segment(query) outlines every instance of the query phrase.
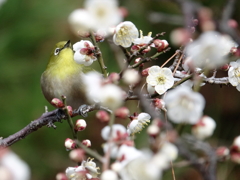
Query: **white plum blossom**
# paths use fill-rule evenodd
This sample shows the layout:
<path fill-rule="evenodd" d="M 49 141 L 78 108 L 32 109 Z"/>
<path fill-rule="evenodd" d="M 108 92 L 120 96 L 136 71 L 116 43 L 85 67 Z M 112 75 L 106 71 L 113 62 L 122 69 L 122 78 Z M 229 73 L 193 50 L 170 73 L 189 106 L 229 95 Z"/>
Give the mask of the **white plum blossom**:
<path fill-rule="evenodd" d="M 101 74 L 97 72 L 93 71 L 91 71 L 87 73 L 82 75 L 82 79 L 85 86 L 85 90 L 87 98 L 90 104 L 91 103 L 99 103 L 99 90 L 101 89 L 103 82 L 103 78 Z"/>
<path fill-rule="evenodd" d="M 123 167 L 127 165 L 129 163 L 135 159 L 139 158 L 139 157 L 143 156 L 143 153 L 134 147 L 125 145 L 124 144 L 120 146 L 117 156 L 118 161 L 122 162 L 121 163 L 122 168 Z"/>
<path fill-rule="evenodd" d="M 97 60 L 97 59 L 94 55 L 93 50 L 94 52 L 94 47 L 92 43 L 89 41 L 85 40 L 81 40 L 81 41 L 74 44 L 73 46 L 73 50 L 75 51 L 74 55 L 74 59 L 76 62 L 80 64 L 84 64 L 86 66 L 90 66 L 93 62 Z"/>
<path fill-rule="evenodd" d="M 145 45 L 149 43 L 153 38 L 151 37 L 152 33 L 150 31 L 147 36 L 143 36 L 143 34 L 141 30 L 140 31 L 140 38 L 137 38 L 133 40 L 133 43 L 139 45 Z"/>
<path fill-rule="evenodd" d="M 177 159 L 178 155 L 178 151 L 177 147 L 173 144 L 169 142 L 164 142 L 162 146 L 161 147 L 160 151 L 157 153 L 161 153 L 165 154 L 165 156 L 170 160 L 168 161 L 173 161 Z"/>
<path fill-rule="evenodd" d="M 119 135 L 124 134 L 128 131 L 126 129 L 123 125 L 119 124 L 114 124 L 112 127 L 112 135 L 110 135 L 110 126 L 106 126 L 102 129 L 101 134 L 102 138 L 106 141 L 110 139 L 109 138 L 117 139 Z"/>
<path fill-rule="evenodd" d="M 176 160 L 178 156 L 178 150 L 176 146 L 169 142 L 164 142 L 161 146 L 159 151 L 152 157 L 151 161 L 154 165 L 163 170 L 164 170 L 170 167 L 170 162 Z"/>
<path fill-rule="evenodd" d="M 110 157 L 116 159 L 119 148 L 116 143 L 112 142 L 108 143 L 105 143 L 102 145 L 103 151 L 105 154 L 110 152 Z"/>
<path fill-rule="evenodd" d="M 181 86 L 171 91 L 166 94 L 166 95 L 163 99 L 166 104 L 167 110 L 167 114 L 171 121 L 175 123 L 183 123 L 196 124 L 199 120 L 201 117 L 203 112 L 202 112 L 205 105 L 205 100 L 203 96 L 200 93 L 192 91 L 193 90 L 188 87 L 184 86 Z"/>
<path fill-rule="evenodd" d="M 75 180 L 84 179 L 88 179 L 97 178 L 99 167 L 96 167 L 96 163 L 93 162 L 91 158 L 87 158 L 89 159 L 86 161 L 82 161 L 81 165 L 77 167 L 68 167 L 65 172 L 69 180 Z"/>
<path fill-rule="evenodd" d="M 213 31 L 209 31 L 207 32 L 202 33 L 198 39 L 188 44 L 185 49 L 186 53 L 188 57 L 191 57 L 193 63 L 196 67 L 205 68 L 209 68 L 209 69 L 218 67 L 222 65 L 227 62 L 226 54 L 230 53 L 231 48 L 235 46 L 235 43 L 230 38 L 220 34 L 220 33 Z"/>
<path fill-rule="evenodd" d="M 104 84 L 104 80 L 100 74 L 96 72 L 90 72 L 83 75 L 83 82 L 85 86 L 85 90 L 87 98 L 90 103 L 100 103 L 100 104 L 113 110 L 117 109 L 118 108 L 122 105 L 124 98 L 122 89 L 118 86 L 114 84 Z"/>
<path fill-rule="evenodd" d="M 146 83 L 147 81 L 148 85 L 153 86 L 156 92 L 161 95 L 162 94 L 164 93 L 173 86 L 174 82 L 174 80 L 172 72 L 169 68 L 161 68 L 158 66 L 154 66 L 150 67 L 148 72 L 149 74 L 146 79 Z"/>
<path fill-rule="evenodd" d="M 154 164 L 149 161 L 150 160 L 144 157 L 145 153 L 144 155 L 130 162 L 123 168 L 119 172 L 120 176 L 122 180 L 134 180 L 132 179 L 139 180 L 157 180 L 161 179 L 162 173 L 162 169 L 160 169 Z"/>
<path fill-rule="evenodd" d="M 84 9 L 75 9 L 69 16 L 68 21 L 73 31 L 76 35 L 80 35 L 85 36 L 87 34 L 89 34 L 90 24 L 88 19 L 90 15 L 89 12 Z"/>
<path fill-rule="evenodd" d="M 122 21 L 123 18 L 121 13 L 118 7 L 118 1 L 116 0 L 86 0 L 84 5 L 85 9 L 89 12 L 89 16 L 90 15 L 88 19 L 90 24 L 91 24 L 91 29 L 96 30 L 101 29 L 106 31 L 107 32 L 109 31 L 107 30 L 113 26 L 115 26 Z"/>
<path fill-rule="evenodd" d="M 207 116 L 203 116 L 197 124 L 192 127 L 192 134 L 198 139 L 202 140 L 206 138 L 211 136 L 213 133 L 216 127 L 216 123 L 211 117 Z"/>
<path fill-rule="evenodd" d="M 123 91 L 117 85 L 111 84 L 107 84 L 102 87 L 101 92 L 99 95 L 99 99 L 101 104 L 106 107 L 108 107 L 113 110 L 114 110 L 120 107 L 123 103 Z"/>
<path fill-rule="evenodd" d="M 83 34 L 89 31 L 89 30 L 93 30 L 96 31 L 100 29 L 108 34 L 110 33 L 109 30 L 111 27 L 115 26 L 122 21 L 123 18 L 121 13 L 118 7 L 118 1 L 116 0 L 86 0 L 84 4 L 84 5 L 83 9 L 77 9 L 72 12 L 69 17 L 69 22 L 74 32 L 74 33 Z"/>
<path fill-rule="evenodd" d="M 117 168 L 117 170 L 123 180 L 133 180 L 131 179 L 144 180 L 148 179 L 151 180 L 159 180 L 161 176 L 162 172 L 159 168 L 152 163 L 151 162 L 147 156 L 145 156 L 146 154 L 138 150 L 134 147 L 123 145 L 121 145 L 118 155 L 118 160 L 120 163 Z"/>
<path fill-rule="evenodd" d="M 113 41 L 116 45 L 120 45 L 126 48 L 131 46 L 132 43 L 134 39 L 136 39 L 139 35 L 138 29 L 136 27 L 133 23 L 129 21 L 125 21 L 116 26 L 115 33 L 113 37 Z"/>
<path fill-rule="evenodd" d="M 140 113 L 137 117 L 132 120 L 128 126 L 128 127 L 127 131 L 129 135 L 133 135 L 140 132 L 150 121 L 151 117 L 148 113 Z"/>
<path fill-rule="evenodd" d="M 236 86 L 237 90 L 240 91 L 240 59 L 239 59 L 235 62 L 230 62 L 230 66 L 231 66 L 228 71 L 228 76 L 229 82 L 233 85 L 231 86 Z"/>

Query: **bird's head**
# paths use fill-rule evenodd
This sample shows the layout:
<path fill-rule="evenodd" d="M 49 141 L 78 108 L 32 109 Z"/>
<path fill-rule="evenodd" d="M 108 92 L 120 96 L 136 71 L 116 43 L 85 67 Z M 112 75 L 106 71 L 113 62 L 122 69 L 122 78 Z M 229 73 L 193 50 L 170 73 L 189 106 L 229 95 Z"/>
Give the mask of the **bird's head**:
<path fill-rule="evenodd" d="M 60 61 L 71 59 L 72 61 L 73 57 L 73 52 L 70 40 L 66 41 L 62 41 L 57 43 L 51 53 L 49 61 L 49 64 L 56 63 L 63 63 Z"/>

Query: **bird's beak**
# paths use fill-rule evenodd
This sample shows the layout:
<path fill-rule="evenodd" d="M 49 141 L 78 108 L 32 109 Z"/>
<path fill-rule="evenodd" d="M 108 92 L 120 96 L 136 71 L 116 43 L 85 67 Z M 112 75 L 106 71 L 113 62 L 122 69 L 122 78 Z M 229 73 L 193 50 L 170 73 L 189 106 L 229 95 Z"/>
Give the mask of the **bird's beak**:
<path fill-rule="evenodd" d="M 69 39 L 62 49 L 69 48 L 71 47 L 71 43 Z"/>

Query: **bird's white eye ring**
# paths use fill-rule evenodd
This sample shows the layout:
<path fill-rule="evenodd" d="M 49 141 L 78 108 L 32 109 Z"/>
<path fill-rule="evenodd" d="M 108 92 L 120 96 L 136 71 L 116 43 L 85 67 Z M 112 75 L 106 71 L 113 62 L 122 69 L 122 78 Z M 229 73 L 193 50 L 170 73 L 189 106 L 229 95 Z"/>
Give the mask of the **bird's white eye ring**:
<path fill-rule="evenodd" d="M 54 54 L 54 55 L 58 55 L 60 51 L 60 48 L 56 48 Z"/>

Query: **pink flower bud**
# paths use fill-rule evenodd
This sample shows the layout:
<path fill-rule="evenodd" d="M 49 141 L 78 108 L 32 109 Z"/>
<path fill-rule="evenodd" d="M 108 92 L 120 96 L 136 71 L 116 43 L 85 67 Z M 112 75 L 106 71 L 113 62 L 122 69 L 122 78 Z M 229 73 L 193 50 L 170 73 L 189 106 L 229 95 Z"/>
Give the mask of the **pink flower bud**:
<path fill-rule="evenodd" d="M 105 33 L 100 31 L 94 34 L 96 42 L 103 42 L 105 38 Z"/>
<path fill-rule="evenodd" d="M 198 19 L 193 19 L 192 22 L 193 26 L 197 26 L 199 22 Z"/>
<path fill-rule="evenodd" d="M 56 176 L 56 180 L 68 180 L 67 175 L 66 177 L 65 173 L 58 173 Z"/>
<path fill-rule="evenodd" d="M 123 18 L 127 17 L 128 16 L 128 12 L 127 8 L 123 7 L 119 7 L 120 14 L 121 14 Z"/>
<path fill-rule="evenodd" d="M 233 47 L 230 49 L 230 53 L 235 54 L 237 51 L 238 50 L 237 47 Z"/>
<path fill-rule="evenodd" d="M 83 140 L 82 143 L 84 145 L 87 147 L 91 147 L 91 141 L 87 139 L 85 140 Z"/>
<path fill-rule="evenodd" d="M 146 77 L 144 76 L 148 76 L 148 74 L 149 68 L 145 68 L 147 69 L 142 70 L 142 74 L 141 72 L 142 76 Z"/>
<path fill-rule="evenodd" d="M 75 128 L 73 128 L 77 131 L 81 131 L 85 129 L 87 125 L 85 120 L 83 119 L 79 119 L 76 121 Z"/>
<path fill-rule="evenodd" d="M 120 107 L 122 108 L 118 108 L 115 112 L 115 116 L 123 119 L 128 117 L 130 112 L 128 108 L 126 107 Z"/>
<path fill-rule="evenodd" d="M 197 124 L 192 127 L 192 134 L 197 138 L 201 140 L 206 139 L 204 138 L 210 137 L 213 133 L 216 127 L 216 123 L 211 117 L 207 116 L 203 116 L 199 121 Z"/>
<path fill-rule="evenodd" d="M 229 150 L 227 147 L 218 147 L 216 151 L 216 155 L 221 159 L 225 159 L 228 155 L 229 156 L 230 151 Z"/>
<path fill-rule="evenodd" d="M 165 107 L 165 101 L 164 103 L 163 99 L 155 98 L 153 101 L 154 105 L 156 108 L 166 110 Z"/>
<path fill-rule="evenodd" d="M 82 149 L 73 149 L 69 154 L 70 159 L 76 162 L 82 162 L 80 161 L 84 160 L 85 156 L 85 151 Z"/>
<path fill-rule="evenodd" d="M 70 150 L 75 148 L 76 146 L 76 145 L 75 141 L 69 138 L 68 137 L 65 141 L 65 146 L 67 150 Z"/>
<path fill-rule="evenodd" d="M 136 63 L 140 62 L 141 60 L 140 56 L 139 58 L 137 58 L 133 61 Z"/>
<path fill-rule="evenodd" d="M 226 64 L 221 67 L 219 68 L 224 71 L 228 71 L 229 67 L 230 68 L 229 64 Z"/>
<path fill-rule="evenodd" d="M 230 157 L 233 162 L 240 164 L 240 152 L 234 152 L 233 154 L 232 152 Z"/>
<path fill-rule="evenodd" d="M 120 78 L 119 74 L 114 72 L 115 73 L 111 73 L 108 77 L 108 80 L 112 83 L 116 83 L 114 84 L 118 83 L 118 82 Z"/>
<path fill-rule="evenodd" d="M 237 28 L 238 26 L 238 22 L 237 21 L 233 19 L 229 19 L 228 22 L 228 26 L 232 28 Z"/>
<path fill-rule="evenodd" d="M 170 37 L 172 44 L 174 44 L 176 46 L 184 45 L 188 43 L 190 38 L 190 33 L 184 28 L 178 28 L 174 30 L 173 30 L 170 35 Z"/>
<path fill-rule="evenodd" d="M 157 125 L 154 124 L 150 125 L 147 129 L 147 131 L 148 135 L 155 138 L 160 132 L 160 129 Z"/>
<path fill-rule="evenodd" d="M 169 44 L 168 43 L 166 40 L 155 39 L 153 42 L 155 46 L 155 48 L 156 48 L 158 52 L 160 52 L 167 48 Z"/>
<path fill-rule="evenodd" d="M 72 116 L 73 112 L 73 110 L 71 106 L 67 106 L 67 109 L 70 116 Z"/>
<path fill-rule="evenodd" d="M 109 114 L 105 111 L 101 110 L 97 112 L 96 115 L 97 119 L 98 119 L 102 122 L 109 122 L 110 118 Z"/>
<path fill-rule="evenodd" d="M 131 48 L 131 51 L 134 52 L 139 50 L 141 48 L 137 45 L 133 45 Z"/>
<path fill-rule="evenodd" d="M 63 103 L 60 99 L 56 98 L 53 98 L 51 102 L 51 104 L 57 108 L 61 108 L 65 106 L 64 105 Z"/>
<path fill-rule="evenodd" d="M 236 150 L 240 152 L 240 136 L 238 136 L 234 139 L 233 144 L 232 146 L 235 147 Z"/>

